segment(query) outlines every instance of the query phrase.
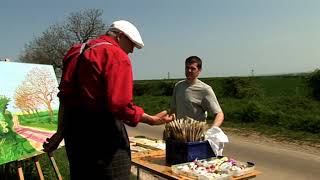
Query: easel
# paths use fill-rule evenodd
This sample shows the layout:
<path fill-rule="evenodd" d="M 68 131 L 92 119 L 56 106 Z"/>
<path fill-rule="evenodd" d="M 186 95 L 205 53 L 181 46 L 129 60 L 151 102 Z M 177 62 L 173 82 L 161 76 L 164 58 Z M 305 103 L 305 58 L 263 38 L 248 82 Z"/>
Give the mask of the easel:
<path fill-rule="evenodd" d="M 54 169 L 56 176 L 58 180 L 62 180 L 62 176 L 60 172 L 53 156 L 52 153 L 47 153 L 47 154 Z M 37 156 L 33 156 L 32 159 L 36 167 L 38 175 L 39 175 L 40 180 L 44 180 L 44 178 L 42 170 Z M 24 178 L 22 166 L 22 161 L 16 161 L 17 166 L 18 174 L 20 180 L 24 180 Z"/>
<path fill-rule="evenodd" d="M 53 156 L 52 153 L 47 153 L 48 156 L 55 172 L 56 176 L 58 180 L 62 180 L 62 176 L 60 172 Z M 38 159 L 38 156 L 35 156 L 31 157 L 36 167 L 37 172 L 39 176 L 40 180 L 44 180 L 44 176 L 41 168 L 40 163 Z M 22 168 L 22 164 L 23 160 L 19 160 L 15 162 L 16 164 L 18 175 L 20 180 L 24 180 L 23 170 Z M 9 165 L 7 164 L 4 165 L 5 170 L 4 179 L 5 180 L 7 179 L 7 176 L 6 176 L 9 172 Z M 10 62 L 10 59 L 8 58 L 6 58 L 3 60 L 0 59 L 0 61 L 9 62 Z M 0 178 L 2 178 L 1 175 Z"/>

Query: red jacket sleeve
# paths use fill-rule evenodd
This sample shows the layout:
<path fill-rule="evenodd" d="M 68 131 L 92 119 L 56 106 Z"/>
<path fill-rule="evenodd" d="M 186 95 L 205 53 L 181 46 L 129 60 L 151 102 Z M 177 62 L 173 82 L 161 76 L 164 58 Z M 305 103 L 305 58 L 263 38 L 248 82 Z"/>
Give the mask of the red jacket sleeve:
<path fill-rule="evenodd" d="M 106 86 L 108 105 L 109 110 L 119 119 L 122 120 L 127 124 L 131 126 L 136 126 L 139 122 L 142 115 L 145 111 L 140 107 L 136 106 L 133 102 L 133 85 L 132 68 L 131 63 L 128 57 L 117 57 L 113 54 L 109 54 L 107 65 L 107 68 L 104 75 L 105 76 Z"/>

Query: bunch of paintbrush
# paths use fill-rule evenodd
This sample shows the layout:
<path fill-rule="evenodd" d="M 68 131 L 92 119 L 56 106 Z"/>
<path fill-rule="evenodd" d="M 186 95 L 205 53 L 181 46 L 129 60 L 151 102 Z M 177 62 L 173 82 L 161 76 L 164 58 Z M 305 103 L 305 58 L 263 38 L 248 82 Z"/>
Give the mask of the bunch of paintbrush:
<path fill-rule="evenodd" d="M 205 122 L 200 122 L 188 117 L 180 119 L 178 119 L 170 122 L 166 124 L 165 129 L 165 138 L 168 138 L 174 140 L 185 142 L 191 142 L 200 141 L 204 140 L 204 136 L 206 124 Z"/>

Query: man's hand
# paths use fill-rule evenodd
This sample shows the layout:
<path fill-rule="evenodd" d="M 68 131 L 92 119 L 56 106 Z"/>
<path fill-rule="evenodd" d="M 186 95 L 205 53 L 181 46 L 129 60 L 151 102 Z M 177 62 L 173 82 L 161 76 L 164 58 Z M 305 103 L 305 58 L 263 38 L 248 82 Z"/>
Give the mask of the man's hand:
<path fill-rule="evenodd" d="M 163 111 L 155 115 L 151 116 L 147 114 L 144 114 L 142 118 L 143 118 L 142 122 L 143 122 L 150 125 L 159 125 L 164 124 L 170 122 L 175 119 L 175 115 L 174 114 L 170 115 L 166 112 L 168 111 Z"/>
<path fill-rule="evenodd" d="M 46 140 L 47 141 L 43 143 L 43 149 L 44 147 L 43 151 L 46 152 L 51 152 L 57 149 L 59 145 L 63 138 L 62 133 L 58 133 L 58 132 L 54 134 L 53 135 L 51 138 L 47 138 Z"/>

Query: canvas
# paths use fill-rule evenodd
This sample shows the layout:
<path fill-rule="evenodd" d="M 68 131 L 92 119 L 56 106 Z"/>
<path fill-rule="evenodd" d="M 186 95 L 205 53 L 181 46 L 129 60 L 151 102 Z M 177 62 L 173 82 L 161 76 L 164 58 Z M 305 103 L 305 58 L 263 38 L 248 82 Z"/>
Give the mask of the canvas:
<path fill-rule="evenodd" d="M 42 148 L 43 142 L 54 133 L 57 127 L 57 122 L 59 103 L 57 96 L 58 90 L 58 84 L 52 65 L 46 65 L 9 62 L 0 62 L 0 165 L 17 160 L 21 160 L 43 153 Z"/>

